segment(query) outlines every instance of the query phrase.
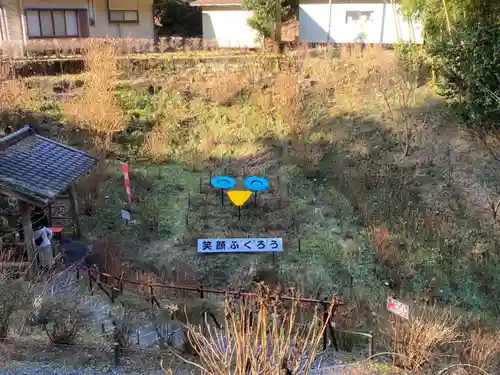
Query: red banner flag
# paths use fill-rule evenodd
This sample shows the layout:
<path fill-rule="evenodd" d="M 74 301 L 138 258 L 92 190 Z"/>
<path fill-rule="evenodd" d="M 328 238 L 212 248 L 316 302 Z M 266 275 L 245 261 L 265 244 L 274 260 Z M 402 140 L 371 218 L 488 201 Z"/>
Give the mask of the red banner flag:
<path fill-rule="evenodd" d="M 124 174 L 124 184 L 127 195 L 128 202 L 131 203 L 131 193 L 130 186 L 129 173 L 128 166 L 126 163 L 122 163 L 121 166 L 122 170 Z"/>

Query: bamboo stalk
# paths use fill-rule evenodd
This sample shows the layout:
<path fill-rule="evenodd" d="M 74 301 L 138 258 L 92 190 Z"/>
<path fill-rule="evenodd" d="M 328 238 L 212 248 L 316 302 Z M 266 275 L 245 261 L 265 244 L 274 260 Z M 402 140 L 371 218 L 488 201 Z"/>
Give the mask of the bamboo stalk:
<path fill-rule="evenodd" d="M 391 0 L 391 5 L 393 10 L 393 14 L 395 26 L 396 36 L 398 42 L 400 42 L 399 24 L 398 20 L 397 11 L 394 0 Z"/>
<path fill-rule="evenodd" d="M 448 10 L 446 0 L 442 0 L 443 5 L 446 19 L 447 25 L 448 33 L 451 33 L 451 24 L 450 22 Z"/>

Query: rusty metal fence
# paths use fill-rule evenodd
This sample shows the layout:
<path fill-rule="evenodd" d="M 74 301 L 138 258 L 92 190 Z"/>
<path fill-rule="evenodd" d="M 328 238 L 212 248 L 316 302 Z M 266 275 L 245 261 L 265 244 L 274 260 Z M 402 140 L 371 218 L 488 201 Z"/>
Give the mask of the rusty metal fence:
<path fill-rule="evenodd" d="M 214 289 L 206 288 L 202 285 L 198 286 L 184 286 L 169 284 L 149 283 L 133 280 L 103 272 L 101 272 L 94 268 L 83 266 L 77 266 L 77 279 L 80 279 L 82 275 L 87 275 L 88 287 L 91 294 L 96 287 L 108 296 L 111 302 L 114 303 L 119 295 L 123 294 L 124 289 L 124 285 L 128 284 L 142 287 L 149 291 L 148 295 L 148 299 L 152 306 L 156 306 L 161 308 L 156 292 L 160 289 L 181 291 L 196 294 L 198 298 L 203 299 L 210 294 L 228 296 L 244 300 L 246 298 L 255 298 L 259 296 L 257 293 L 245 291 L 218 290 Z M 359 332 L 347 330 L 336 329 L 332 323 L 332 319 L 335 314 L 330 315 L 328 311 L 333 302 L 333 313 L 339 305 L 340 306 L 345 304 L 335 296 L 329 300 L 327 297 L 323 298 L 305 298 L 292 295 L 280 295 L 279 298 L 283 301 L 295 301 L 306 304 L 320 306 L 322 310 L 323 322 L 326 328 L 323 332 L 322 345 L 324 352 L 327 348 L 329 338 L 336 352 L 339 348 L 336 337 L 336 332 L 364 337 L 368 339 L 368 353 L 369 357 L 373 356 L 375 351 L 374 347 L 375 345 L 373 332 Z M 206 312 L 212 320 L 216 327 L 220 329 L 221 325 L 211 310 Z"/>

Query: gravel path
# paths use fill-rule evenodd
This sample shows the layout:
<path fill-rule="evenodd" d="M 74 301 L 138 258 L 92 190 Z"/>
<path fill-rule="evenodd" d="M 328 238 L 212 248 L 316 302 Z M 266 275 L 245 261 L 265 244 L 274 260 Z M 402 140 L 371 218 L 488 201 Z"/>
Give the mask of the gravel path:
<path fill-rule="evenodd" d="M 6 368 L 0 369 L 0 374 L 3 375 L 111 375 L 164 375 L 163 371 L 147 372 L 149 373 L 141 372 L 127 372 L 119 368 L 118 369 L 109 367 L 95 368 L 67 368 L 50 365 L 28 365 L 25 363 L 19 363 L 17 364 L 12 364 Z"/>
<path fill-rule="evenodd" d="M 0 370 L 0 375 L 111 375 L 166 375 L 161 370 L 145 372 L 129 372 L 122 369 L 109 367 L 105 368 L 69 368 L 57 367 L 50 365 L 44 365 L 38 366 L 32 365 L 28 366 L 24 363 L 20 363 L 16 366 L 14 365 Z M 336 366 L 332 367 L 319 370 L 313 370 L 309 375 L 334 375 L 339 374 L 343 366 Z"/>

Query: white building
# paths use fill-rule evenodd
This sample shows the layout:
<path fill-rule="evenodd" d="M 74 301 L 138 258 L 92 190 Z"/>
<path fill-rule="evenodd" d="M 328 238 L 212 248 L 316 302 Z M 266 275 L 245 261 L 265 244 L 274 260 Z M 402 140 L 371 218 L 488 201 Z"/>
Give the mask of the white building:
<path fill-rule="evenodd" d="M 216 42 L 217 46 L 223 48 L 255 48 L 261 45 L 260 39 L 258 33 L 248 25 L 247 20 L 253 13 L 242 8 L 241 1 L 237 0 L 197 0 L 189 5 L 201 7 L 202 13 L 203 38 L 209 42 Z"/>
<path fill-rule="evenodd" d="M 353 0 L 334 0 L 330 3 L 326 0 L 299 0 L 299 41 L 307 43 L 346 43 L 363 42 L 378 44 L 393 44 L 399 41 L 414 41 L 418 43 L 423 43 L 423 32 L 422 25 L 405 20 L 400 11 L 399 4 L 390 2 L 365 0 L 361 1 Z M 202 7 L 203 21 L 203 39 L 216 41 L 219 47 L 257 47 L 261 45 L 257 32 L 248 26 L 247 20 L 251 15 L 251 11 L 242 9 L 241 0 L 197 0 L 190 5 Z"/>
<path fill-rule="evenodd" d="M 333 1 L 330 5 L 328 0 L 300 0 L 299 7 L 299 38 L 301 42 L 320 43 L 350 43 L 363 41 L 369 43 L 392 44 L 402 41 L 414 41 L 418 43 L 423 43 L 422 26 L 405 20 L 400 11 L 398 4 L 387 3 L 382 0 L 376 1 Z"/>

